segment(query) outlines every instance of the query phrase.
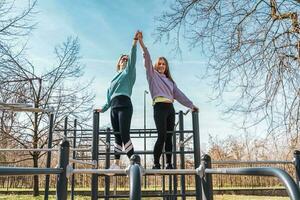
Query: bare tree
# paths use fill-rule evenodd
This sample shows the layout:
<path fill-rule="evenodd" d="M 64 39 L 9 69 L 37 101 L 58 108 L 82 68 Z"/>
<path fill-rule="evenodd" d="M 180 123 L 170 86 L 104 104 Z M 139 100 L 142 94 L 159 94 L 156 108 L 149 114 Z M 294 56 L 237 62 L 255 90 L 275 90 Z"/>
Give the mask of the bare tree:
<path fill-rule="evenodd" d="M 213 159 L 220 160 L 260 160 L 284 159 L 287 157 L 281 157 L 281 155 L 277 154 L 276 149 L 274 149 L 273 141 L 266 140 L 265 138 L 248 137 L 245 133 L 240 135 L 229 135 L 221 139 L 217 137 L 209 136 L 209 153 Z M 285 151 L 283 154 L 287 153 Z"/>
<path fill-rule="evenodd" d="M 228 138 L 226 139 L 220 140 L 220 139 L 216 137 L 212 137 L 210 134 L 209 139 L 209 149 L 208 154 L 215 160 L 233 160 L 234 158 L 232 154 L 231 153 L 231 148 L 228 143 Z"/>
<path fill-rule="evenodd" d="M 0 2 L 0 57 L 2 62 L 0 62 L 0 91 L 1 93 L 0 102 L 17 102 L 21 101 L 20 96 L 12 96 L 7 91 L 8 86 L 11 89 L 19 92 L 24 89 L 24 82 L 19 82 L 16 84 L 11 85 L 11 84 L 15 77 L 13 77 L 12 70 L 15 66 L 10 63 L 4 62 L 3 63 L 6 52 L 3 52 L 3 47 L 10 48 L 10 49 L 17 48 L 22 48 L 21 41 L 24 41 L 24 37 L 27 37 L 34 27 L 35 25 L 33 18 L 35 13 L 34 9 L 37 1 L 23 1 L 24 5 L 21 9 L 17 6 L 17 2 L 12 0 L 4 0 Z M 8 133 L 10 132 L 10 126 L 5 126 L 5 124 L 11 124 L 14 120 L 15 114 L 11 113 L 12 112 L 1 111 L 1 132 Z M 7 122 L 10 121 L 10 123 Z"/>
<path fill-rule="evenodd" d="M 17 5 L 17 1 L 15 0 L 2 0 L 0 3 L 0 41 L 3 42 L 11 42 L 15 40 L 13 39 L 19 39 L 21 35 L 22 36 L 27 36 L 34 27 L 35 23 L 33 23 L 33 17 L 35 13 L 34 9 L 37 2 L 36 0 L 29 0 L 23 1 L 24 5 L 24 6 L 21 7 Z"/>
<path fill-rule="evenodd" d="M 1 61 L 3 61 L 4 54 L 2 50 L 4 46 L 12 48 L 10 49 L 22 47 L 20 41 L 24 40 L 24 37 L 28 36 L 31 31 L 34 27 L 35 23 L 33 22 L 34 8 L 36 4 L 36 1 L 23 1 L 24 5 L 21 9 L 17 5 L 16 1 L 10 0 L 4 0 L 0 2 L 0 57 Z M 17 102 L 21 101 L 20 96 L 11 95 L 7 90 L 9 88 L 19 93 L 24 89 L 24 83 L 20 82 L 12 85 L 10 84 L 13 78 L 11 69 L 14 67 L 9 63 L 5 62 L 0 62 L 0 102 Z M 1 111 L 1 118 L 0 116 L 1 124 L 1 146 L 3 147 L 7 147 L 7 136 L 11 131 L 11 126 L 14 122 L 16 117 L 15 113 L 10 112 L 6 111 Z"/>
<path fill-rule="evenodd" d="M 66 116 L 73 116 L 85 121 L 89 118 L 93 104 L 94 95 L 88 89 L 91 82 L 80 83 L 79 79 L 83 73 L 83 68 L 81 63 L 79 54 L 80 46 L 77 38 L 69 38 L 61 45 L 55 47 L 56 62 L 53 67 L 50 66 L 42 72 L 38 73 L 40 66 L 35 66 L 32 62 L 27 59 L 26 44 L 27 37 L 35 24 L 33 18 L 35 13 L 34 8 L 37 1 L 22 1 L 22 6 L 16 1 L 12 0 L 0 1 L 0 98 L 0 102 L 5 103 L 30 103 L 36 108 L 54 108 L 54 120 L 56 126 Z M 47 132 L 49 124 L 47 115 L 42 113 L 32 113 L 21 114 L 8 111 L 1 111 L 1 122 L 0 126 L 1 139 L 5 138 L 5 142 L 1 144 L 2 148 L 11 145 L 23 148 L 42 148 L 48 143 Z M 36 152 L 29 152 L 31 154 L 22 156 L 22 160 L 32 159 L 34 168 L 39 166 L 39 159 L 43 154 Z M 34 195 L 39 195 L 38 182 L 38 176 L 34 176 Z"/>
<path fill-rule="evenodd" d="M 214 87 L 217 99 L 222 99 L 227 92 L 236 96 L 235 100 L 225 112 L 229 114 L 241 113 L 245 115 L 243 129 L 265 123 L 269 126 L 267 132 L 273 135 L 286 133 L 291 142 L 290 146 L 295 146 L 299 141 L 300 116 L 299 81 L 300 41 L 299 36 L 300 30 L 298 16 L 300 6 L 299 1 L 293 0 L 175 0 L 168 11 L 164 13 L 158 18 L 159 24 L 156 31 L 159 40 L 165 37 L 170 41 L 176 40 L 176 49 L 180 49 L 180 39 L 186 39 L 192 47 L 202 47 L 203 52 L 208 56 L 208 67 L 210 74 L 214 81 Z"/>
<path fill-rule="evenodd" d="M 54 121 L 55 125 L 59 124 L 65 116 L 73 116 L 82 121 L 89 119 L 93 105 L 94 95 L 88 89 L 92 81 L 85 83 L 80 83 L 79 79 L 83 74 L 83 69 L 82 65 L 79 61 L 79 44 L 78 39 L 69 37 L 66 42 L 56 47 L 55 52 L 57 60 L 56 66 L 45 72 L 39 75 L 35 73 L 37 68 L 30 62 L 22 56 L 15 56 L 10 50 L 3 47 L 2 51 L 4 52 L 3 61 L 8 63 L 12 63 L 15 69 L 10 68 L 10 72 L 16 80 L 28 80 L 24 86 L 25 90 L 21 92 L 11 87 L 6 88 L 11 95 L 20 97 L 25 103 L 33 103 L 35 108 L 47 108 L 52 107 L 54 110 Z M 47 143 L 48 119 L 47 115 L 40 113 L 36 113 L 32 114 L 28 113 L 24 119 L 17 122 L 12 125 L 13 132 L 8 135 L 20 146 L 24 148 L 43 148 Z M 30 155 L 33 160 L 33 167 L 38 167 L 38 159 L 42 156 L 41 152 L 31 152 Z M 34 195 L 38 195 L 38 176 L 34 176 Z"/>

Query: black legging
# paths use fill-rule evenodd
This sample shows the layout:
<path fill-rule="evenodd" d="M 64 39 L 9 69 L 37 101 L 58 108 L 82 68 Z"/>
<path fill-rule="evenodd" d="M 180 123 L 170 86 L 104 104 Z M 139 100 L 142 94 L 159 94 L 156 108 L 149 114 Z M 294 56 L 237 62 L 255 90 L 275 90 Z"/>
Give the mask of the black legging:
<path fill-rule="evenodd" d="M 154 164 L 158 166 L 159 162 L 164 144 L 165 144 L 166 158 L 167 163 L 171 163 L 171 158 L 172 154 L 170 153 L 172 150 L 172 135 L 174 134 L 167 134 L 167 131 L 172 131 L 174 130 L 175 120 L 175 111 L 172 103 L 156 103 L 154 106 L 154 118 L 158 134 L 158 137 L 154 147 Z"/>
<path fill-rule="evenodd" d="M 113 129 L 116 132 L 120 132 L 120 134 L 115 134 L 115 142 L 114 147 L 115 159 L 120 159 L 120 154 L 122 151 L 122 144 L 124 144 L 124 148 L 126 153 L 129 159 L 132 155 L 133 155 L 134 151 L 133 145 L 130 138 L 130 127 L 133 110 L 131 105 L 130 107 L 126 107 L 114 108 L 111 109 L 111 121 Z"/>

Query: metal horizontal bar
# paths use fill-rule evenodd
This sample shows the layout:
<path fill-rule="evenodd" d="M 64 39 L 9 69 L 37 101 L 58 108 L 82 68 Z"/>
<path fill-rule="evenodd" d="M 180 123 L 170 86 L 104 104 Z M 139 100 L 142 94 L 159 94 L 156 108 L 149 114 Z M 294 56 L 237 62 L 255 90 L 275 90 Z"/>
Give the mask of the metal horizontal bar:
<path fill-rule="evenodd" d="M 91 131 L 92 133 L 93 129 L 55 129 L 54 131 L 59 132 L 68 131 L 72 132 L 70 131 Z"/>
<path fill-rule="evenodd" d="M 234 161 L 212 161 L 212 164 L 295 164 L 291 161 L 277 161 L 273 160 L 259 161 L 236 161 L 232 160 Z"/>
<path fill-rule="evenodd" d="M 55 148 L 57 149 L 52 148 L 54 149 L 43 148 L 37 149 L 39 148 L 35 149 L 32 148 L 28 149 L 30 148 L 26 149 L 25 148 L 23 149 L 0 149 L 0 151 L 6 152 L 9 151 L 59 151 L 59 149 Z"/>
<path fill-rule="evenodd" d="M 188 154 L 192 154 L 195 152 L 193 151 L 182 151 L 184 152 L 178 151 L 174 151 L 176 152 L 162 152 L 162 154 L 166 154 L 167 153 L 172 154 L 176 153 L 174 154 L 182 154 L 180 153 Z M 134 153 L 143 155 L 148 154 L 153 154 L 153 151 L 134 151 Z M 110 153 L 103 152 L 99 152 L 98 155 L 108 155 L 106 154 L 114 155 L 114 152 L 108 152 Z M 118 154 L 124 155 L 127 153 L 123 152 L 118 152 Z"/>
<path fill-rule="evenodd" d="M 299 189 L 294 181 L 290 176 L 288 173 L 283 170 L 278 168 L 264 167 L 260 167 L 256 168 L 223 168 L 211 169 L 209 168 L 205 169 L 205 173 L 212 174 L 220 174 L 241 175 L 262 176 L 274 176 L 280 179 L 281 181 L 284 185 L 289 195 L 292 200 L 299 200 L 300 198 L 300 193 Z"/>
<path fill-rule="evenodd" d="M 0 106 L 11 106 L 25 108 L 34 108 L 34 105 L 32 104 L 16 103 L 6 103 L 0 102 Z"/>
<path fill-rule="evenodd" d="M 34 112 L 39 113 L 37 112 L 49 113 L 53 112 L 54 109 L 52 108 L 47 109 L 35 108 L 30 104 L 11 103 L 6 103 L 0 102 L 0 110 L 10 110 L 20 112 Z"/>
<path fill-rule="evenodd" d="M 70 148 L 71 151 L 92 151 L 92 148 Z"/>
<path fill-rule="evenodd" d="M 127 170 L 125 169 L 73 169 L 72 172 L 69 173 L 74 174 L 91 174 L 106 175 L 110 176 L 121 175 L 128 175 Z M 179 170 L 173 169 L 168 169 L 170 170 L 164 169 L 159 169 L 161 170 L 153 169 L 147 169 L 143 171 L 142 170 L 143 175 L 186 175 L 198 175 L 198 173 L 196 169 L 192 170 L 187 170 L 177 169 Z"/>
<path fill-rule="evenodd" d="M 79 160 L 71 158 L 69 158 L 69 161 L 72 163 L 84 164 L 96 166 L 98 164 L 96 162 L 92 162 Z"/>
<path fill-rule="evenodd" d="M 147 131 L 147 130 L 145 131 L 144 129 L 140 129 L 140 131 L 135 131 L 131 129 L 130 132 L 130 134 L 134 134 L 132 135 L 139 134 L 157 134 L 157 130 L 155 128 L 155 131 Z M 181 131 L 178 130 L 174 131 L 167 131 L 167 133 L 173 133 L 171 134 L 176 133 L 176 134 L 179 133 L 193 133 L 193 130 L 187 130 Z M 99 132 L 99 135 L 105 135 L 109 133 L 110 134 L 120 134 L 120 132 L 108 131 L 102 131 L 104 132 Z"/>
<path fill-rule="evenodd" d="M 125 169 L 73 169 L 72 172 L 74 174 L 92 174 L 107 175 L 111 176 L 116 175 L 127 175 L 127 173 Z"/>
<path fill-rule="evenodd" d="M 144 169 L 146 170 L 142 170 L 143 175 L 197 175 L 198 173 L 199 172 L 195 169 Z M 125 169 L 73 169 L 72 172 L 74 174 L 91 174 L 108 175 L 112 176 L 113 175 L 127 175 L 127 170 Z"/>
<path fill-rule="evenodd" d="M 190 196 L 188 197 L 194 196 L 197 194 L 195 193 L 187 192 L 184 194 L 176 193 L 178 194 L 170 194 L 166 192 L 164 193 L 161 192 L 163 191 L 156 191 L 151 194 L 148 194 L 148 190 L 147 193 L 142 192 L 141 196 L 144 197 L 153 197 L 157 198 L 158 197 L 175 196 L 187 196 L 185 197 Z M 109 198 L 124 198 L 128 199 L 129 197 L 129 195 L 125 194 L 116 194 L 112 195 L 98 195 L 98 198 L 102 198 L 103 199 L 108 197 Z M 127 190 L 126 192 L 128 192 Z"/>
<path fill-rule="evenodd" d="M 190 109 L 186 110 L 185 112 L 181 110 L 179 111 L 174 114 L 178 115 L 180 112 L 181 111 L 183 112 L 183 115 L 187 115 L 190 111 Z"/>
<path fill-rule="evenodd" d="M 77 138 L 75 139 L 90 139 L 94 137 L 91 135 L 89 136 L 75 136 L 77 137 L 71 136 L 66 137 L 69 139 Z"/>
<path fill-rule="evenodd" d="M 157 139 L 157 135 L 153 135 L 151 136 L 146 136 L 147 139 Z M 140 136 L 136 135 L 138 136 L 129 136 L 132 138 L 136 138 L 143 139 L 144 137 L 145 136 Z"/>
<path fill-rule="evenodd" d="M 54 151 L 59 151 L 59 149 L 57 148 L 50 148 L 52 149 L 46 148 L 39 148 L 35 149 L 31 148 L 32 149 L 28 149 L 24 148 L 26 149 L 0 149 L 0 153 L 2 150 L 3 152 L 16 151 L 35 151 L 33 152 L 38 151 L 47 151 L 45 152 Z M 91 148 L 70 148 L 71 151 L 91 151 Z"/>
<path fill-rule="evenodd" d="M 63 172 L 63 169 L 59 168 L 35 168 L 17 167 L 0 167 L 0 176 L 15 175 L 44 175 L 59 174 Z"/>
<path fill-rule="evenodd" d="M 0 110 L 9 110 L 17 112 L 26 112 L 41 113 L 51 113 L 52 111 L 52 109 L 47 109 L 33 108 L 29 108 L 13 107 L 4 107 L 0 106 Z"/>
<path fill-rule="evenodd" d="M 198 171 L 195 169 L 147 169 L 142 172 L 146 175 L 198 175 Z"/>
<path fill-rule="evenodd" d="M 77 157 L 76 160 L 86 160 L 84 161 L 88 160 L 92 160 L 92 157 Z M 103 161 L 106 159 L 104 158 L 99 158 L 98 161 Z"/>

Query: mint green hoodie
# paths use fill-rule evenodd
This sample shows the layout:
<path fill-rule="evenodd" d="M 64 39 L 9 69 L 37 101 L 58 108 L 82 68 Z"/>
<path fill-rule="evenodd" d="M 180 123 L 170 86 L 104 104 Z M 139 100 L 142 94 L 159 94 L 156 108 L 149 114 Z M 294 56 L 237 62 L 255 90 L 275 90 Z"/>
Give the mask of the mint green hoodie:
<path fill-rule="evenodd" d="M 130 98 L 132 93 L 132 89 L 136 79 L 136 70 L 135 66 L 136 62 L 136 45 L 132 45 L 131 53 L 129 57 L 127 62 L 127 66 L 122 70 L 118 71 L 116 75 L 114 76 L 112 80 L 109 88 L 107 91 L 106 103 L 105 104 L 102 108 L 102 112 L 104 112 L 108 110 L 112 99 L 117 96 L 122 95 L 128 96 Z"/>

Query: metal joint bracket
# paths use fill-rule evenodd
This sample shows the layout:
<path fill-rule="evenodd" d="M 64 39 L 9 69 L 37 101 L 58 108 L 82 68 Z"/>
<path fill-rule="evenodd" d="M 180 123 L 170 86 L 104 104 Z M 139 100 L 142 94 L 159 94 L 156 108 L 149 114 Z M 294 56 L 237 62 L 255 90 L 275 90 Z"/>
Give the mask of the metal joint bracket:
<path fill-rule="evenodd" d="M 130 173 L 130 169 L 131 165 L 130 164 L 127 168 L 126 166 L 125 172 L 128 177 L 129 177 Z"/>
<path fill-rule="evenodd" d="M 184 141 L 180 140 L 179 143 L 179 147 L 184 147 Z"/>
<path fill-rule="evenodd" d="M 70 165 L 69 164 L 66 168 L 66 177 L 69 178 L 70 178 L 70 177 L 73 173 L 74 170 L 72 166 Z"/>
<path fill-rule="evenodd" d="M 93 166 L 97 168 L 97 160 L 92 160 L 92 164 L 95 165 Z"/>
<path fill-rule="evenodd" d="M 110 143 L 106 142 L 108 143 L 105 143 L 106 147 L 106 149 L 109 149 L 110 147 Z"/>
<path fill-rule="evenodd" d="M 196 173 L 199 177 L 200 175 L 200 178 L 203 178 L 205 174 L 205 169 L 203 165 L 201 165 L 197 168 L 196 169 Z"/>
<path fill-rule="evenodd" d="M 145 175 L 146 173 L 145 169 L 141 166 L 139 166 L 140 168 L 141 177 Z"/>

